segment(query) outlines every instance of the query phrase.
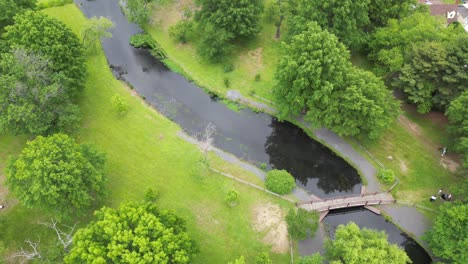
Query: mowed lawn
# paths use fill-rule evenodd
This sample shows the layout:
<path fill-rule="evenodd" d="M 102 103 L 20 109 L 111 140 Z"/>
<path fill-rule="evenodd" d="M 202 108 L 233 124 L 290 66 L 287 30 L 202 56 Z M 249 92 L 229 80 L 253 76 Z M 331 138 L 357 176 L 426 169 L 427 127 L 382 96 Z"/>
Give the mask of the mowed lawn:
<path fill-rule="evenodd" d="M 217 64 L 213 64 L 203 61 L 196 52 L 198 36 L 191 36 L 188 43 L 184 44 L 177 43 L 169 35 L 169 28 L 182 18 L 183 11 L 188 7 L 194 7 L 193 0 L 173 1 L 169 0 L 156 7 L 151 23 L 145 28 L 161 45 L 169 56 L 168 64 L 183 73 L 208 90 L 223 96 L 228 89 L 235 89 L 240 91 L 243 96 L 260 101 L 255 95 L 274 101 L 272 93 L 273 81 L 276 64 L 281 55 L 281 42 L 275 39 L 276 28 L 273 22 L 263 18 L 262 23 L 263 28 L 256 38 L 246 43 L 240 43 L 226 60 Z M 454 185 L 459 180 L 455 175 L 440 164 L 440 154 L 433 146 L 442 146 L 446 138 L 445 127 L 436 125 L 426 118 L 408 111 L 404 116 L 420 128 L 422 132 L 418 134 L 413 133 L 407 123 L 397 120 L 382 137 L 378 142 L 363 142 L 362 144 L 387 167 L 395 170 L 400 180 L 396 193 L 397 198 L 412 203 L 426 203 L 428 197 L 442 187 L 448 188 Z M 363 54 L 354 54 L 351 60 L 358 67 L 368 70 L 372 70 L 372 65 Z M 223 72 L 225 65 L 230 63 L 234 64 L 234 71 L 227 73 Z M 223 81 L 227 78 L 230 82 L 230 86 L 226 87 Z M 260 81 L 255 80 L 255 74 L 260 74 Z M 286 24 L 282 29 L 282 35 L 286 34 Z M 356 146 L 356 150 L 366 154 Z M 387 158 L 392 155 L 393 161 Z"/>
<path fill-rule="evenodd" d="M 142 200 L 146 187 L 153 187 L 160 190 L 160 197 L 157 202 L 162 208 L 175 210 L 178 215 L 186 219 L 189 233 L 199 246 L 200 252 L 193 263 L 225 263 L 242 255 L 250 262 L 262 251 L 270 252 L 271 246 L 260 241 L 265 234 L 254 230 L 255 208 L 271 203 L 278 204 L 286 213 L 293 205 L 261 192 L 236 183 L 219 175 L 200 170 L 198 164 L 203 155 L 197 147 L 184 141 L 176 135 L 180 128 L 150 107 L 134 93 L 123 84 L 115 79 L 109 69 L 101 47 L 97 47 L 88 54 L 89 78 L 80 104 L 84 117 L 82 129 L 75 136 L 81 142 L 93 143 L 107 154 L 107 169 L 109 195 L 105 205 L 116 207 L 123 201 Z M 86 19 L 74 4 L 47 9 L 44 12 L 64 22 L 78 35 Z M 5 244 L 12 247 L 20 245 L 26 235 L 13 236 L 29 226 L 23 226 L 25 222 L 36 223 L 37 213 L 15 224 L 14 219 L 16 215 L 13 209 L 0 216 L 4 218 L 14 218 L 7 227 L 12 235 L 5 238 Z M 262 185 L 258 178 L 210 154 L 210 161 L 217 169 Z M 0 162 L 4 165 L 6 155 L 18 153 L 24 144 L 25 138 L 4 137 L 0 138 L 1 147 L 7 145 L 8 149 L 0 148 Z M 111 97 L 116 94 L 121 94 L 130 105 L 127 115 L 118 116 L 112 109 Z M 240 194 L 240 204 L 232 209 L 224 201 L 225 195 L 231 189 L 236 189 Z M 289 253 L 269 253 L 274 263 L 289 263 Z M 30 232 L 29 236 L 35 236 L 36 232 Z"/>

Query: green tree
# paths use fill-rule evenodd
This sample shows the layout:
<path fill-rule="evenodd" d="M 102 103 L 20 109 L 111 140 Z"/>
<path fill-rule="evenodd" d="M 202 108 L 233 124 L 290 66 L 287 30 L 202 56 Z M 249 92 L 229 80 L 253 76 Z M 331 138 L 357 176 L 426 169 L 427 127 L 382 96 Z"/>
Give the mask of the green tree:
<path fill-rule="evenodd" d="M 193 30 L 193 22 L 189 20 L 182 20 L 180 21 L 179 21 L 174 25 L 169 28 L 169 35 L 173 38 L 179 42 L 184 43 L 186 43 L 188 39 L 188 34 L 190 34 Z"/>
<path fill-rule="evenodd" d="M 417 0 L 370 0 L 368 7 L 368 13 L 371 27 L 384 27 L 390 19 L 394 19 L 398 20 L 403 18 L 409 15 L 412 11 L 412 6 L 417 4 Z"/>
<path fill-rule="evenodd" d="M 197 51 L 200 56 L 206 59 L 211 62 L 220 62 L 226 54 L 232 50 L 233 46 L 230 42 L 231 42 L 234 36 L 230 33 L 221 29 L 217 30 L 214 26 L 208 24 L 203 30 L 203 36 L 197 48 Z"/>
<path fill-rule="evenodd" d="M 344 87 L 333 92 L 328 103 L 328 107 L 320 112 L 311 111 L 307 112 L 306 118 L 313 121 L 321 124 L 342 136 L 355 135 L 376 139 L 388 128 L 399 114 L 399 103 L 385 86 L 382 80 L 376 77 L 373 73 L 353 67 L 349 69 L 345 76 Z"/>
<path fill-rule="evenodd" d="M 292 191 L 295 187 L 295 180 L 291 174 L 285 170 L 272 170 L 267 173 L 265 181 L 265 186 L 266 184 L 267 189 L 280 195 L 287 194 L 291 193 Z"/>
<path fill-rule="evenodd" d="M 27 208 L 39 208 L 54 214 L 59 217 L 67 217 L 81 213 L 88 209 L 93 203 L 98 198 L 104 193 L 106 180 L 104 173 L 105 156 L 90 145 L 79 145 L 71 138 L 64 134 L 57 134 L 47 137 L 39 136 L 28 143 L 17 158 L 11 159 L 7 167 L 7 178 L 6 182 L 10 189 Z"/>
<path fill-rule="evenodd" d="M 51 61 L 23 49 L 14 49 L 9 53 L 1 55 L 0 65 L 0 131 L 8 131 L 15 134 L 27 133 L 36 134 L 44 134 L 56 131 L 75 131 L 81 117 L 78 106 L 72 102 L 68 91 L 65 86 L 66 80 L 63 74 L 54 72 L 51 68 Z"/>
<path fill-rule="evenodd" d="M 184 220 L 170 211 L 158 209 L 156 205 L 147 203 L 143 204 L 125 203 L 117 209 L 105 207 L 94 213 L 97 219 L 93 221 L 84 228 L 78 230 L 73 239 L 73 244 L 69 254 L 65 259 L 65 263 L 187 263 L 191 263 L 193 257 L 197 250 L 194 242 L 187 233 Z"/>
<path fill-rule="evenodd" d="M 428 12 L 416 12 L 400 20 L 390 19 L 387 26 L 376 30 L 369 42 L 370 52 L 369 57 L 378 63 L 386 73 L 391 74 L 398 71 L 403 66 L 407 52 L 414 45 L 423 46 L 425 42 L 442 42 L 448 39 L 453 39 L 453 37 L 462 31 L 451 26 L 446 27 L 444 18 L 431 16 Z"/>
<path fill-rule="evenodd" d="M 253 36 L 260 32 L 260 21 L 263 10 L 263 0 L 238 0 L 234 1 L 228 0 L 196 0 L 197 4 L 202 7 L 196 12 L 195 17 L 203 26 L 211 25 L 218 30 L 224 31 L 233 36 L 233 38 L 248 38 Z"/>
<path fill-rule="evenodd" d="M 398 264 L 403 264 L 411 262 L 404 250 L 395 245 L 390 244 L 387 240 L 387 236 L 384 232 L 380 232 L 365 228 L 361 230 L 359 228 L 356 224 L 351 223 L 345 226 L 343 225 L 338 226 L 336 231 L 334 240 L 328 240 L 325 245 L 326 255 L 327 260 L 333 263 L 360 264 L 360 263 L 377 264 L 381 263 Z"/>
<path fill-rule="evenodd" d="M 460 264 L 468 262 L 468 253 L 465 248 L 468 248 L 468 204 L 446 204 L 440 207 L 440 211 L 437 215 L 433 226 L 427 233 L 426 240 L 436 256 L 449 260 L 454 263 Z"/>
<path fill-rule="evenodd" d="M 327 29 L 330 33 L 335 34 L 348 48 L 355 50 L 360 49 L 367 40 L 366 29 L 370 23 L 368 15 L 368 8 L 370 0 L 352 1 L 354 0 L 331 0 L 327 1 L 317 0 L 300 0 L 295 3 L 292 13 L 296 16 L 302 18 L 300 23 L 294 23 L 292 27 L 287 28 L 292 32 L 289 34 L 294 35 L 303 31 L 308 22 L 313 21 L 319 24 L 322 28 Z"/>
<path fill-rule="evenodd" d="M 142 26 L 149 22 L 150 16 L 151 16 L 151 12 L 150 3 L 152 0 L 127 0 L 126 3 L 126 13 L 130 21 L 139 25 Z"/>
<path fill-rule="evenodd" d="M 315 253 L 315 254 L 305 257 L 301 257 L 298 262 L 298 264 L 322 264 L 324 260 L 324 258 L 319 254 L 321 253 Z"/>
<path fill-rule="evenodd" d="M 468 90 L 465 90 L 460 96 L 451 102 L 446 112 L 446 114 L 449 120 L 448 131 L 451 136 L 453 142 L 452 145 L 454 150 L 460 153 L 464 156 L 463 165 L 464 169 L 468 169 L 468 104 Z"/>
<path fill-rule="evenodd" d="M 34 8 L 36 4 L 36 0 L 1 0 L 0 3 L 0 33 L 4 27 L 13 23 L 13 18 L 16 14 L 24 11 L 28 9 Z"/>
<path fill-rule="evenodd" d="M 314 236 L 318 227 L 318 223 L 319 217 L 317 212 L 309 211 L 300 208 L 297 210 L 291 209 L 286 217 L 286 221 L 288 226 L 288 231 L 290 235 L 294 238 L 299 239 L 306 239 L 309 233 L 312 238 Z"/>
<path fill-rule="evenodd" d="M 239 200 L 239 193 L 235 190 L 229 190 L 225 198 L 225 201 L 232 207 L 236 206 L 238 204 Z"/>
<path fill-rule="evenodd" d="M 121 115 L 125 114 L 128 110 L 129 106 L 125 99 L 119 94 L 115 94 L 111 99 L 111 102 L 114 109 L 117 113 Z"/>
<path fill-rule="evenodd" d="M 40 55 L 51 62 L 49 66 L 51 71 L 58 74 L 63 74 L 65 78 L 63 84 L 68 94 L 75 95 L 84 88 L 84 86 L 87 74 L 84 54 L 82 46 L 77 36 L 63 23 L 40 12 L 27 11 L 15 17 L 15 21 L 13 25 L 6 27 L 6 32 L 3 36 L 10 47 L 21 47 L 26 50 Z"/>
<path fill-rule="evenodd" d="M 307 29 L 301 33 L 292 37 L 290 43 L 284 44 L 283 55 L 279 61 L 276 70 L 275 77 L 277 81 L 273 91 L 279 105 L 279 113 L 281 117 L 285 117 L 289 115 L 297 115 L 303 112 L 320 112 L 326 110 L 329 104 L 333 92 L 343 86 L 345 74 L 351 66 L 349 60 L 350 56 L 348 51 L 343 44 L 341 44 L 335 36 L 321 29 L 316 23 L 312 22 L 307 25 Z"/>
<path fill-rule="evenodd" d="M 87 20 L 83 27 L 82 33 L 83 39 L 83 45 L 88 48 L 103 37 L 108 38 L 112 37 L 112 33 L 107 31 L 114 26 L 112 22 L 105 17 L 93 17 Z"/>

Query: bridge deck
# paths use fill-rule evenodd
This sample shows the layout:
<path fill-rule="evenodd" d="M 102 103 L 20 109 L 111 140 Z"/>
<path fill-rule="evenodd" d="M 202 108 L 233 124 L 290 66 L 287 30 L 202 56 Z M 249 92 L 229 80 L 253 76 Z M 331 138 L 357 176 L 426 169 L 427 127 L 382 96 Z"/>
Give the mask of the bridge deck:
<path fill-rule="evenodd" d="M 384 193 L 366 194 L 353 196 L 332 198 L 318 201 L 314 199 L 309 202 L 303 203 L 298 205 L 299 207 L 309 211 L 316 210 L 314 211 L 322 212 L 331 210 L 336 209 L 352 207 L 371 205 L 388 204 L 394 203 L 395 201 L 391 194 L 387 192 L 382 192 Z"/>

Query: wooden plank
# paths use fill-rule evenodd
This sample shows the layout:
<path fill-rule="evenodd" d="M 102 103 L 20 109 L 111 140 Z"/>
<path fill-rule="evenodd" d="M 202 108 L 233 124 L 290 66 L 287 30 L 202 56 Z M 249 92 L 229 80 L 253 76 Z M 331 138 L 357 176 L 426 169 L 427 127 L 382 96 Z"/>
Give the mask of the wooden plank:
<path fill-rule="evenodd" d="M 324 201 L 320 198 L 312 194 L 310 196 L 311 201 L 314 202 L 321 202 Z"/>
<path fill-rule="evenodd" d="M 378 215 L 382 214 L 380 213 L 382 212 L 378 209 L 372 206 L 365 206 L 363 207 L 370 211 Z"/>
<path fill-rule="evenodd" d="M 366 192 L 366 186 L 364 185 L 361 186 L 361 191 L 360 192 L 361 196 L 365 194 Z"/>
<path fill-rule="evenodd" d="M 328 215 L 329 211 L 327 210 L 328 211 L 324 211 L 320 213 L 320 215 L 319 222 L 323 222 L 321 221 Z"/>

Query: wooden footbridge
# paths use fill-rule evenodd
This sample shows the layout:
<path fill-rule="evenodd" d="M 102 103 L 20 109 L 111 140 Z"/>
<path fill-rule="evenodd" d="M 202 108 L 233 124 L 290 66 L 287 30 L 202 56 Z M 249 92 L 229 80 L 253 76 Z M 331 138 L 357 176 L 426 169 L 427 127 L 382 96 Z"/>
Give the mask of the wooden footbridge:
<path fill-rule="evenodd" d="M 367 209 L 379 215 L 381 211 L 371 205 L 376 205 L 391 204 L 397 202 L 392 196 L 389 191 L 385 192 L 377 193 L 364 193 L 365 191 L 361 189 L 361 194 L 355 195 L 336 197 L 325 199 L 321 199 L 311 194 L 311 201 L 298 203 L 298 207 L 304 209 L 308 211 L 316 211 L 320 213 L 320 221 L 323 220 L 330 210 L 346 208 L 363 206 Z"/>

